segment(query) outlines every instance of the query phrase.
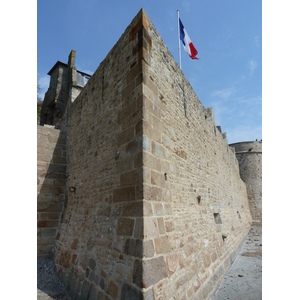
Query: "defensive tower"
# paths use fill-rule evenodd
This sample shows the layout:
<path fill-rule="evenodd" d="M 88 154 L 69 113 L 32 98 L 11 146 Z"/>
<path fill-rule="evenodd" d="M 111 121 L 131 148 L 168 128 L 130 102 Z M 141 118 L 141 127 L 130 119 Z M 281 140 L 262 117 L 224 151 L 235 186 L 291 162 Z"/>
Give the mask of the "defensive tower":
<path fill-rule="evenodd" d="M 243 180 L 246 184 L 250 210 L 253 222 L 258 223 L 262 223 L 262 141 L 249 141 L 247 142 L 242 142 L 231 144 L 229 145 L 235 149 L 237 159 L 239 163 L 240 175 Z"/>

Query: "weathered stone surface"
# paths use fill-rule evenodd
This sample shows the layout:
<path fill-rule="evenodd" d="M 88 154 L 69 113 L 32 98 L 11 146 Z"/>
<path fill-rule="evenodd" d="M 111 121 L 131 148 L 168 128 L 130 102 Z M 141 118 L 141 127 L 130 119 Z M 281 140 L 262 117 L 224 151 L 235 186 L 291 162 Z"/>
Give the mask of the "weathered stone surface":
<path fill-rule="evenodd" d="M 142 294 L 140 290 L 138 290 L 134 287 L 125 283 L 124 284 L 122 288 L 121 299 L 122 300 L 142 300 L 144 299 Z"/>
<path fill-rule="evenodd" d="M 136 260 L 134 264 L 134 271 L 133 282 L 138 286 L 141 288 L 147 288 L 158 282 L 164 278 L 168 276 L 165 262 L 162 256 L 148 260 L 140 261 L 141 260 Z"/>
<path fill-rule="evenodd" d="M 167 236 L 162 236 L 162 237 L 154 239 L 155 245 L 155 249 L 157 254 L 162 254 L 167 253 L 171 251 L 171 246 L 169 242 L 169 240 Z"/>
<path fill-rule="evenodd" d="M 118 221 L 117 230 L 117 234 L 120 235 L 127 236 L 131 236 L 133 232 L 134 222 L 134 220 L 130 218 L 119 218 Z"/>
<path fill-rule="evenodd" d="M 144 241 L 143 246 L 143 256 L 147 258 L 153 257 L 153 256 L 155 253 L 153 242 L 152 240 L 147 240 L 149 241 Z"/>
<path fill-rule="evenodd" d="M 124 252 L 125 254 L 133 256 L 142 258 L 143 256 L 143 243 L 141 240 L 131 239 L 127 239 L 125 245 Z"/>
<path fill-rule="evenodd" d="M 65 151 L 66 143 L 66 138 L 65 134 L 58 130 L 41 126 L 37 126 L 38 143 L 37 156 L 37 183 L 38 181 L 37 190 L 37 207 L 38 211 L 37 222 L 37 226 L 40 230 L 37 240 L 38 250 L 37 254 L 39 257 L 48 256 L 52 249 L 64 209 L 64 203 L 66 198 L 65 194 L 66 158 L 62 151 Z M 45 240 L 41 239 L 46 236 L 48 237 L 48 243 L 44 243 Z"/>
<path fill-rule="evenodd" d="M 124 188 L 121 188 L 114 190 L 113 195 L 113 201 L 116 202 L 122 202 L 131 201 L 135 200 L 135 187 L 128 187 Z"/>
<path fill-rule="evenodd" d="M 111 281 L 110 281 L 107 288 L 107 292 L 112 298 L 113 299 L 117 299 L 119 291 L 118 285 L 115 282 Z"/>
<path fill-rule="evenodd" d="M 91 287 L 91 283 L 89 281 L 85 280 L 84 280 L 82 284 L 81 291 L 78 298 L 83 300 L 84 299 L 88 299 L 89 292 Z"/>
<path fill-rule="evenodd" d="M 93 258 L 90 258 L 89 263 L 89 267 L 92 269 L 90 270 L 95 270 L 96 262 Z"/>
<path fill-rule="evenodd" d="M 120 185 L 123 186 L 138 185 L 142 183 L 143 182 L 142 171 L 143 170 L 131 170 L 131 171 L 123 173 L 120 176 Z"/>
<path fill-rule="evenodd" d="M 168 276 L 165 262 L 162 256 L 159 257 L 155 258 L 154 258 L 143 262 L 143 287 L 147 288 L 151 286 Z"/>
<path fill-rule="evenodd" d="M 147 239 L 150 238 L 154 238 L 159 236 L 158 226 L 157 219 L 155 218 L 145 218 L 144 221 L 143 233 L 143 237 Z"/>
<path fill-rule="evenodd" d="M 235 250 L 248 231 L 251 221 L 245 185 L 239 175 L 239 166 L 234 154 L 229 148 L 223 135 L 216 129 L 212 109 L 205 109 L 169 52 L 146 14 L 142 10 L 109 53 L 68 110 L 68 137 L 66 150 L 59 149 L 61 156 L 68 156 L 68 166 L 60 168 L 59 172 L 68 171 L 66 186 L 76 188 L 67 190 L 68 201 L 55 246 L 54 260 L 64 281 L 68 281 L 68 273 L 77 274 L 78 283 L 73 294 L 74 298 L 79 297 L 81 289 L 86 290 L 101 299 L 140 299 L 142 295 L 156 299 L 181 299 L 192 298 L 194 290 L 205 299 L 217 286 L 217 281 L 236 252 Z M 53 190 L 48 188 L 56 179 L 63 181 L 62 177 L 45 176 L 45 169 L 39 173 L 39 182 L 45 182 L 43 201 L 38 207 L 46 212 L 49 206 L 42 207 L 51 197 L 44 192 L 52 190 L 54 196 L 62 191 L 62 181 Z M 216 224 L 214 216 L 217 212 L 221 217 L 221 223 Z M 48 169 L 50 162 L 40 162 L 41 167 Z M 90 286 L 83 281 L 98 283 Z M 223 236 L 227 237 L 224 244 Z M 224 270 L 218 267 L 224 265 Z"/>
<path fill-rule="evenodd" d="M 61 253 L 59 260 L 59 264 L 64 267 L 67 268 L 70 266 L 71 262 L 71 253 L 70 251 L 66 251 L 66 252 Z"/>
<path fill-rule="evenodd" d="M 171 276 L 175 271 L 176 271 L 179 266 L 179 262 L 180 263 L 178 254 L 174 253 L 166 257 L 168 271 Z"/>

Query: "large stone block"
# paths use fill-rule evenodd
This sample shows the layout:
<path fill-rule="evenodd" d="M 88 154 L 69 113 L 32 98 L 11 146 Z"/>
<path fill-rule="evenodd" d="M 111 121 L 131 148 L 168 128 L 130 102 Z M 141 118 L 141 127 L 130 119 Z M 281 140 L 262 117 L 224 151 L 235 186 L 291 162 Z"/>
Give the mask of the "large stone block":
<path fill-rule="evenodd" d="M 124 283 L 122 289 L 121 296 L 121 300 L 144 300 L 142 292 L 134 287 L 126 283 Z"/>
<path fill-rule="evenodd" d="M 107 288 L 107 292 L 112 298 L 113 299 L 117 299 L 119 291 L 119 287 L 118 286 L 114 281 L 110 281 Z"/>
<path fill-rule="evenodd" d="M 156 238 L 154 239 L 155 245 L 155 249 L 157 254 L 162 254 L 170 252 L 172 249 L 169 240 L 167 236 L 163 236 L 163 237 Z"/>
<path fill-rule="evenodd" d="M 113 191 L 113 201 L 116 202 L 124 202 L 131 201 L 135 200 L 135 187 L 126 187 L 124 188 L 120 188 Z"/>
<path fill-rule="evenodd" d="M 168 276 L 167 271 L 166 264 L 163 257 L 161 255 L 160 257 L 154 258 L 147 260 L 142 261 L 138 260 L 135 261 L 134 266 L 134 272 L 133 281 L 138 287 L 142 288 L 146 288 L 146 289 L 151 286 Z"/>
<path fill-rule="evenodd" d="M 143 231 L 143 237 L 147 239 L 150 238 L 154 238 L 159 236 L 159 232 L 158 223 L 156 218 L 152 218 L 148 217 L 150 218 L 144 218 Z"/>
<path fill-rule="evenodd" d="M 142 258 L 143 256 L 143 242 L 142 240 L 134 239 L 127 239 L 125 245 L 124 250 L 124 254 L 125 254 L 133 256 Z"/>
<path fill-rule="evenodd" d="M 120 186 L 124 186 L 137 185 L 142 184 L 143 180 L 143 176 L 142 169 L 138 169 L 136 170 L 132 170 L 128 172 L 122 173 L 120 176 Z"/>
<path fill-rule="evenodd" d="M 132 236 L 133 232 L 134 224 L 134 220 L 130 218 L 120 218 L 118 219 L 117 228 L 117 234 L 119 235 L 128 236 Z"/>

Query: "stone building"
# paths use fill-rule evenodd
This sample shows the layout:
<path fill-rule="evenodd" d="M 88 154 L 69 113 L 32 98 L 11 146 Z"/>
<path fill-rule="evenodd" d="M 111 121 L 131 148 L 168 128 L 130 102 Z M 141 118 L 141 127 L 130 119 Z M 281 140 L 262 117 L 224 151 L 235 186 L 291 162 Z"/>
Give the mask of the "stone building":
<path fill-rule="evenodd" d="M 228 146 L 226 135 L 216 126 L 212 108 L 205 108 L 200 101 L 143 9 L 133 20 L 80 92 L 68 96 L 67 106 L 60 105 L 58 96 L 54 102 L 60 112 L 53 116 L 53 120 L 61 119 L 64 126 L 59 130 L 39 126 L 38 133 L 38 179 L 38 223 L 40 235 L 38 239 L 39 254 L 44 255 L 48 250 L 53 258 L 59 275 L 74 299 L 209 299 L 214 293 L 238 252 L 252 222 L 246 186 L 240 176 L 239 165 L 234 149 Z M 75 70 L 73 50 L 69 58 L 68 70 Z M 43 143 L 53 143 L 53 148 L 42 147 Z M 61 62 L 54 68 L 59 75 Z M 66 86 L 77 87 L 72 80 Z M 51 137 L 52 130 L 57 131 L 57 137 Z M 61 94 L 66 94 L 66 89 L 61 85 Z M 55 139 L 62 141 L 55 146 Z M 55 209 L 57 214 L 50 214 Z"/>
<path fill-rule="evenodd" d="M 46 124 L 55 126 L 56 128 L 60 128 L 61 123 L 67 107 L 68 101 L 74 102 L 73 101 L 79 94 L 91 76 L 91 75 L 85 73 L 77 70 L 75 64 L 75 55 L 76 53 L 73 49 L 69 55 L 68 64 L 63 63 L 58 60 L 48 73 L 51 77 L 49 87 L 45 95 L 41 112 L 40 121 L 40 125 Z"/>

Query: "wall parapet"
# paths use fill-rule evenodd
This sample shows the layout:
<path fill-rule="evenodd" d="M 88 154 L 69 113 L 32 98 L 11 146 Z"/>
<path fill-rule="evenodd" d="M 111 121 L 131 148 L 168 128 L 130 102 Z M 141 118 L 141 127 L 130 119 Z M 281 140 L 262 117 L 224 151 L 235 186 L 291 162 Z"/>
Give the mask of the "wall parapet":
<path fill-rule="evenodd" d="M 235 149 L 235 153 L 262 153 L 262 141 L 244 141 L 246 142 L 241 142 L 229 144 L 229 146 L 234 148 Z"/>

